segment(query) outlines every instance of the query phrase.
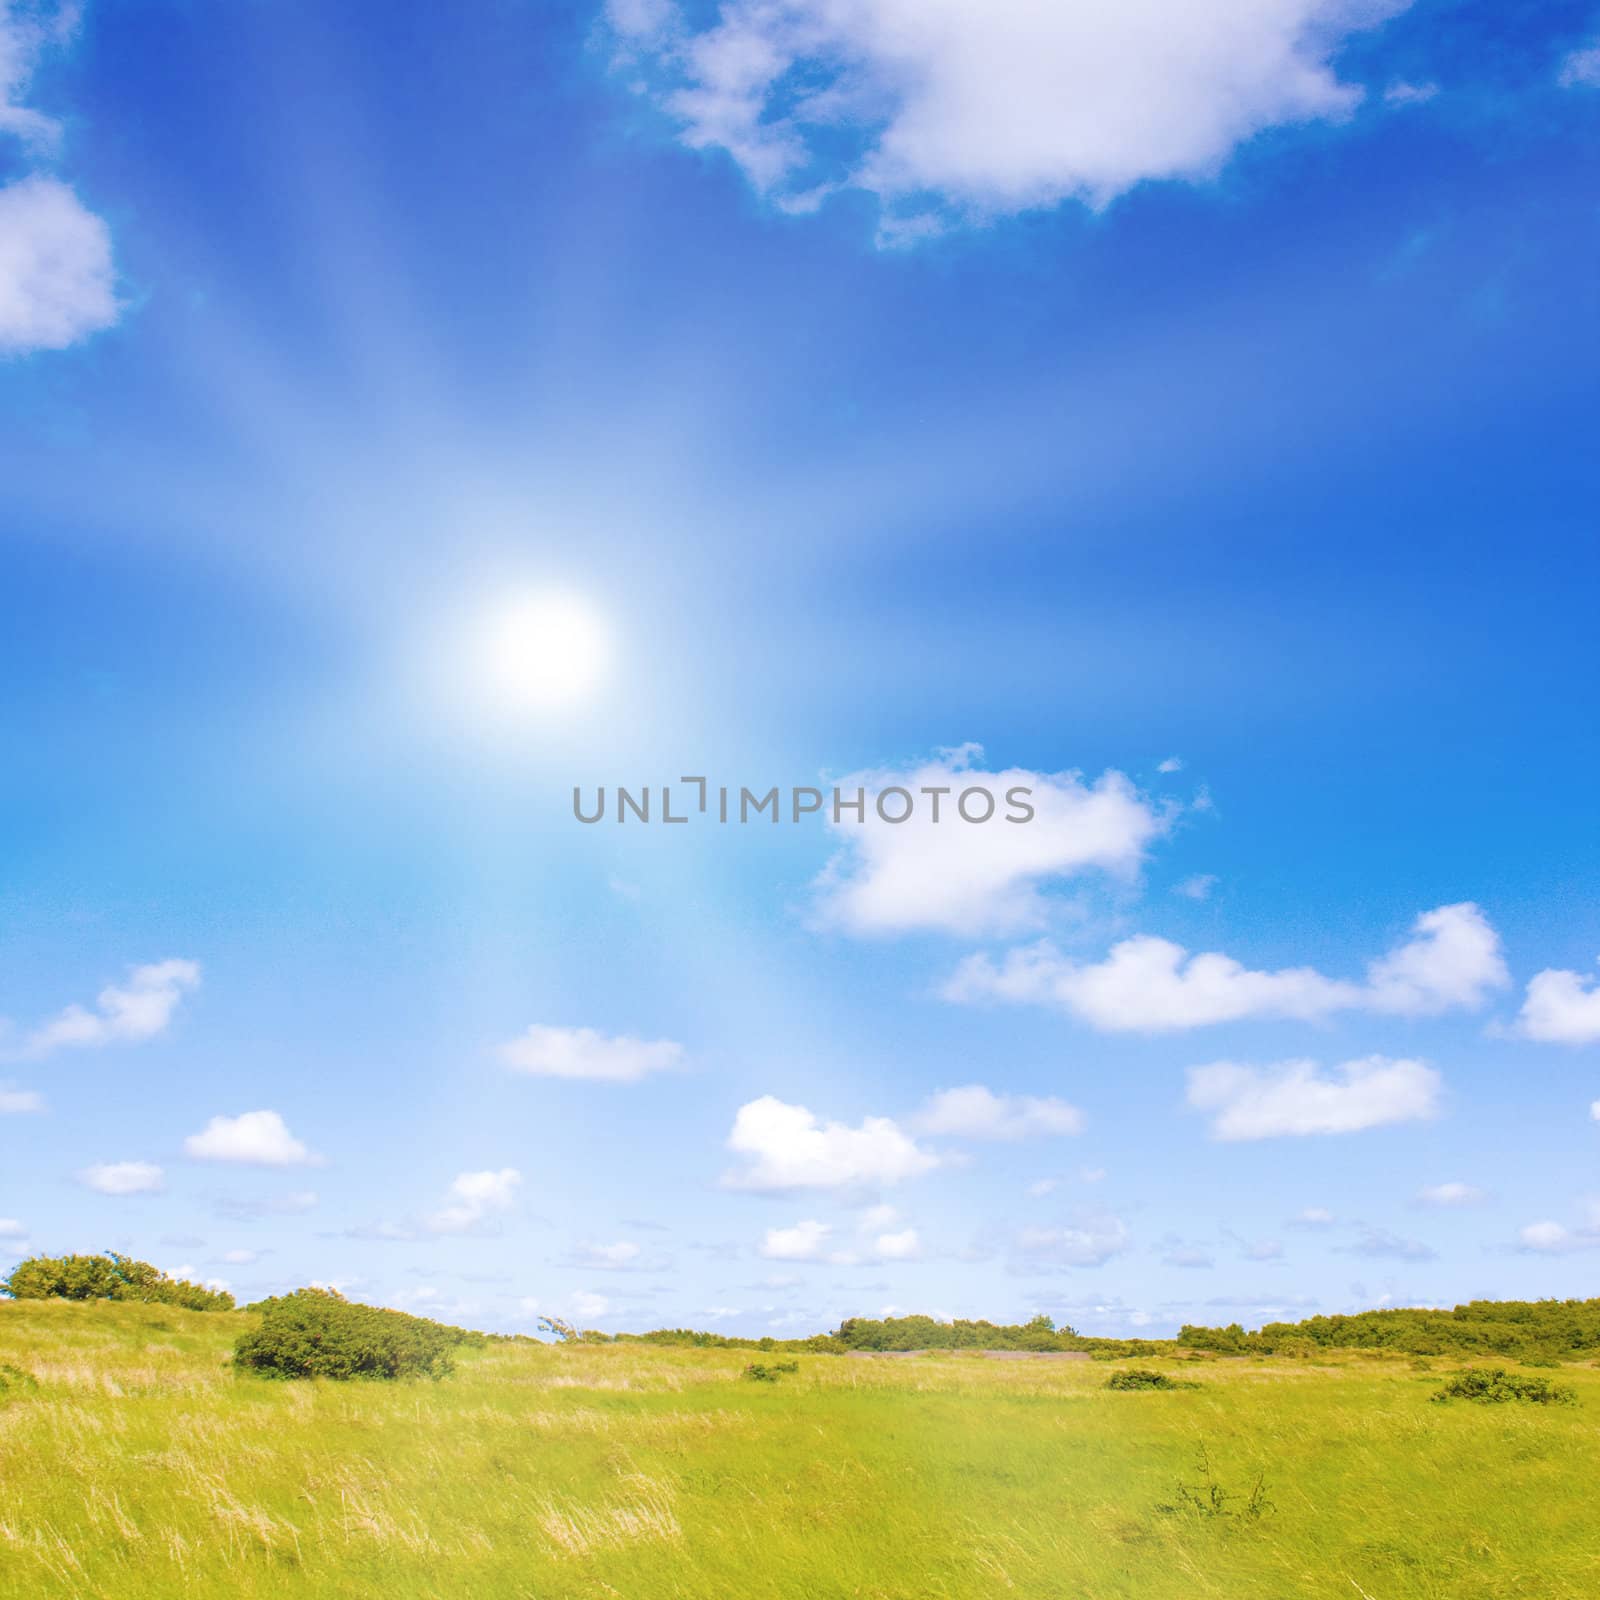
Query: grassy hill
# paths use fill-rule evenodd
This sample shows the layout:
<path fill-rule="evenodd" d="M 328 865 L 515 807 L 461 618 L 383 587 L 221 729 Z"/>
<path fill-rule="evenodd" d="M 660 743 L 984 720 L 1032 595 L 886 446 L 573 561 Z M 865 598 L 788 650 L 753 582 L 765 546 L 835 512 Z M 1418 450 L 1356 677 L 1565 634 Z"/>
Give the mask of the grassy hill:
<path fill-rule="evenodd" d="M 1313 1360 L 1207 1354 L 1139 1360 L 1194 1387 L 1121 1393 L 1104 1387 L 1121 1362 L 985 1359 L 972 1352 L 878 1359 L 805 1354 L 773 1383 L 744 1377 L 751 1351 L 650 1345 L 497 1343 L 461 1351 L 455 1375 L 437 1383 L 289 1383 L 234 1372 L 228 1354 L 253 1314 L 112 1302 L 0 1301 L 0 1597 L 273 1596 L 541 1600 L 624 1595 L 630 1600 L 990 1597 L 1005 1593 L 1076 1600 L 1279 1600 L 1364 1593 L 1376 1600 L 1585 1600 L 1599 1590 L 1589 1490 L 1600 1471 L 1600 1372 L 1574 1365 L 1552 1375 L 1578 1390 L 1578 1405 L 1428 1403 L 1461 1361 L 1320 1351 Z"/>

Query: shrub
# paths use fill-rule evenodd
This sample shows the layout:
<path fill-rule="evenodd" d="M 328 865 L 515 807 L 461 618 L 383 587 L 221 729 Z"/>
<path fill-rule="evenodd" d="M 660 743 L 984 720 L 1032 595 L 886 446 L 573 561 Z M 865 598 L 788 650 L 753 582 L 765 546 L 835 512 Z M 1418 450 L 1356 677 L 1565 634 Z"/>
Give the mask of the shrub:
<path fill-rule="evenodd" d="M 1527 1377 L 1497 1367 L 1493 1368 L 1470 1368 L 1457 1375 L 1430 1397 L 1432 1401 L 1441 1402 L 1462 1399 L 1485 1403 L 1503 1403 L 1515 1401 L 1539 1404 L 1577 1404 L 1577 1392 L 1569 1386 L 1554 1384 L 1542 1377 Z"/>
<path fill-rule="evenodd" d="M 1163 1373 L 1148 1368 L 1130 1368 L 1114 1372 L 1107 1381 L 1104 1387 L 1111 1390 L 1128 1391 L 1192 1389 L 1199 1386 L 1186 1380 L 1177 1380 Z"/>
<path fill-rule="evenodd" d="M 108 1252 L 102 1255 L 72 1255 L 56 1258 L 38 1256 L 21 1261 L 4 1281 L 5 1291 L 15 1299 L 62 1298 L 72 1300 L 104 1299 L 168 1304 L 196 1311 L 232 1310 L 235 1303 L 231 1294 L 173 1278 L 146 1262 Z"/>
<path fill-rule="evenodd" d="M 798 1361 L 788 1361 L 768 1364 L 754 1363 L 745 1366 L 742 1375 L 747 1380 L 776 1383 L 782 1374 L 799 1372 Z"/>
<path fill-rule="evenodd" d="M 464 1344 L 483 1343 L 483 1336 L 397 1311 L 347 1301 L 333 1291 L 304 1289 L 259 1303 L 261 1326 L 241 1335 L 235 1345 L 235 1365 L 275 1378 L 392 1379 L 411 1377 L 443 1378 L 454 1370 L 453 1350 Z"/>

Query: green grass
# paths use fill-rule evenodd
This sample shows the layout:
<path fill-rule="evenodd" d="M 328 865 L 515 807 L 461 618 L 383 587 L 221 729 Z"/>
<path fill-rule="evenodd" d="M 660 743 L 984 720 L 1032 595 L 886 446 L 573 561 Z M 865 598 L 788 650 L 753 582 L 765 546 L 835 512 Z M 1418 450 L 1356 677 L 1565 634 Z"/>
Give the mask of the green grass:
<path fill-rule="evenodd" d="M 1406 1361 L 1337 1356 L 1318 1366 L 1273 1359 L 1150 1363 L 1199 1385 L 1179 1392 L 1108 1392 L 1105 1363 L 1006 1363 L 949 1355 L 886 1362 L 810 1356 L 773 1384 L 743 1379 L 749 1352 L 517 1344 L 463 1352 L 457 1375 L 440 1383 L 294 1383 L 233 1374 L 226 1357 L 250 1316 L 127 1304 L 0 1303 L 0 1361 L 34 1379 L 0 1388 L 0 1596 L 385 1597 L 483 1600 L 623 1596 L 630 1600 L 933 1600 L 1013 1594 L 1033 1600 L 1286 1600 L 1315 1596 L 1399 1600 L 1590 1600 L 1600 1589 L 1590 1489 L 1600 1474 L 1600 1372 L 1566 1368 L 1578 1406 L 1428 1404 L 1453 1362 L 1420 1374 Z M 1202 1440 L 1216 1480 L 1242 1504 L 1259 1476 L 1273 1509 L 1261 1516 L 1207 1517 L 1177 1490 L 1195 1484 Z"/>

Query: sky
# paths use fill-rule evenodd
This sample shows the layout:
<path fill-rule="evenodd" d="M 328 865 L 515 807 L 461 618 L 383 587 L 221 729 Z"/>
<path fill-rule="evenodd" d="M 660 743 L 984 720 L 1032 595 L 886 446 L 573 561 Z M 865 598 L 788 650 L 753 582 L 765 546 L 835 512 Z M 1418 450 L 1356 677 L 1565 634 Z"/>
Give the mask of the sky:
<path fill-rule="evenodd" d="M 812 1334 L 850 1315 L 1049 1316 L 1086 1332 L 1127 1335 L 1391 1305 L 1592 1294 L 1600 1261 L 1600 738 L 1597 733 L 1600 10 L 1482 0 L 1127 0 L 771 0 L 321 5 L 284 0 L 0 0 L 0 1260 L 115 1248 L 251 1299 L 307 1283 L 481 1327 L 532 1332 L 543 1314 L 598 1328 Z"/>

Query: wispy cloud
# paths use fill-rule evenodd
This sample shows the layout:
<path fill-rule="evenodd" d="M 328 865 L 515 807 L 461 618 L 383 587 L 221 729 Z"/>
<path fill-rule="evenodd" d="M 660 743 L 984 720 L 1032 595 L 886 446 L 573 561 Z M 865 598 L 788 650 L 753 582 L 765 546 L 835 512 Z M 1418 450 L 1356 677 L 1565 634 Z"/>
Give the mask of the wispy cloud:
<path fill-rule="evenodd" d="M 1221 1062 L 1188 1070 L 1188 1104 L 1194 1109 L 1210 1113 L 1212 1137 L 1228 1142 L 1287 1136 L 1345 1134 L 1399 1122 L 1427 1119 L 1437 1114 L 1441 1083 L 1438 1072 L 1421 1061 L 1376 1056 L 1344 1063 L 1325 1075 L 1313 1061 L 1290 1061 L 1263 1068 Z"/>
<path fill-rule="evenodd" d="M 1255 971 L 1220 953 L 1191 954 L 1183 947 L 1160 937 L 1141 935 L 1117 943 L 1101 963 L 1084 963 L 1063 955 L 1049 941 L 1012 950 L 998 963 L 984 953 L 965 959 L 943 989 L 947 1000 L 1045 1005 L 1067 1011 L 1103 1031 L 1157 1033 L 1250 1019 L 1314 1020 L 1346 1009 L 1412 1017 L 1483 1005 L 1491 992 L 1509 983 L 1498 936 L 1477 905 L 1466 903 L 1437 908 L 1418 917 L 1409 939 L 1369 966 L 1365 983 L 1330 978 L 1308 967 Z"/>
<path fill-rule="evenodd" d="M 126 982 L 101 989 L 92 1009 L 75 1003 L 28 1032 L 16 1056 L 37 1059 L 68 1048 L 97 1048 L 120 1042 L 141 1042 L 166 1031 L 185 993 L 200 985 L 200 966 L 192 960 L 173 959 L 131 968 Z"/>
<path fill-rule="evenodd" d="M 499 1047 L 498 1054 L 502 1062 L 514 1071 L 531 1076 L 615 1082 L 634 1082 L 652 1073 L 673 1069 L 683 1063 L 683 1046 L 670 1040 L 647 1041 L 628 1036 L 607 1036 L 587 1027 L 572 1028 L 533 1024 L 523 1034 Z"/>

